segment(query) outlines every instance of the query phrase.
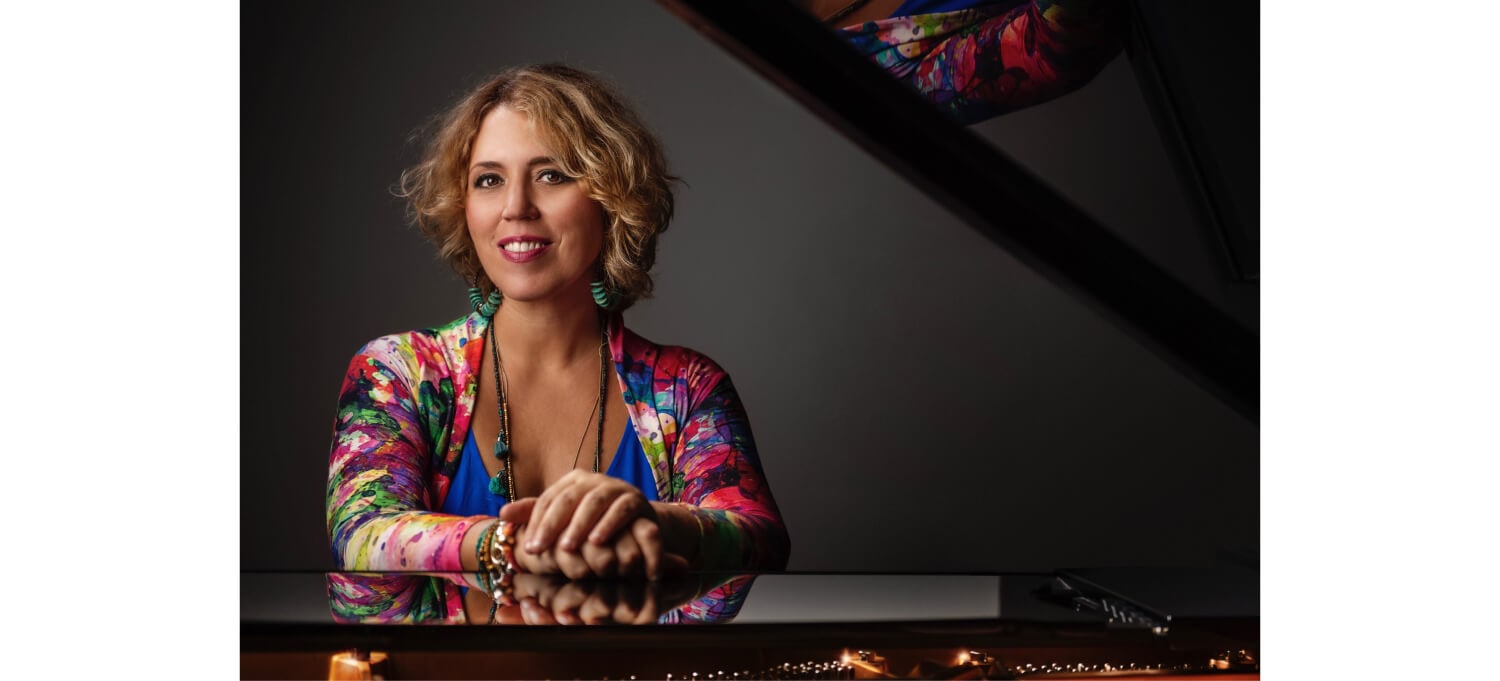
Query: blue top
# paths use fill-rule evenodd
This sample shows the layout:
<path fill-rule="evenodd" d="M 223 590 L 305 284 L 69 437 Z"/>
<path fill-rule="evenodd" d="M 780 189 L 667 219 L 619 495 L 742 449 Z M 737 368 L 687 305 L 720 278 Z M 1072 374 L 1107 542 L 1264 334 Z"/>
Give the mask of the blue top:
<path fill-rule="evenodd" d="M 908 0 L 891 13 L 890 17 L 899 17 L 952 11 L 971 8 L 984 5 L 997 4 L 1004 0 Z"/>
<path fill-rule="evenodd" d="M 496 515 L 506 502 L 506 497 L 489 493 L 489 478 L 471 429 L 467 436 L 461 456 L 458 470 L 453 478 L 449 491 L 440 512 L 465 516 L 482 515 Z M 648 461 L 632 427 L 627 427 L 607 472 L 608 475 L 626 481 L 640 490 L 648 501 L 657 501 L 656 484 Z"/>

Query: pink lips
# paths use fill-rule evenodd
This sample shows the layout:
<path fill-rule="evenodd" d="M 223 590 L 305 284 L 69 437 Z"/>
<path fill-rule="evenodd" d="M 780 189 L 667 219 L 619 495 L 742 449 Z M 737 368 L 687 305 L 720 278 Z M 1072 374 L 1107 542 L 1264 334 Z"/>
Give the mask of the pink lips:
<path fill-rule="evenodd" d="M 515 263 L 524 263 L 537 259 L 550 249 L 551 244 L 543 239 L 525 235 L 504 238 L 499 242 L 500 254 L 509 261 Z M 505 250 L 505 246 L 514 242 L 539 242 L 541 246 L 532 250 L 518 253 Z"/>

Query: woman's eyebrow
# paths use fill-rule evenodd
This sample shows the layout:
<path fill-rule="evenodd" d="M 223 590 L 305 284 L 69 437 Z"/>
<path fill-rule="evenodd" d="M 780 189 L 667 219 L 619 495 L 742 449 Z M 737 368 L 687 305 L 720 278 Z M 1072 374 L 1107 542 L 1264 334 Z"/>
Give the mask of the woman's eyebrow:
<path fill-rule="evenodd" d="M 471 167 L 471 171 L 479 169 L 504 169 L 504 165 L 495 161 L 477 161 Z M 527 167 L 534 167 L 540 165 L 556 164 L 555 159 L 549 156 L 533 157 L 527 164 Z"/>

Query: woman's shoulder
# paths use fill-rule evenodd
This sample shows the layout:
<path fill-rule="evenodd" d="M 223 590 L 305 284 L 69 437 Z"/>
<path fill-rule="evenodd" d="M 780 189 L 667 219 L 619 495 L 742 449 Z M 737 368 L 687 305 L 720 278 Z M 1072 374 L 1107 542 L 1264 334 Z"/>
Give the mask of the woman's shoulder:
<path fill-rule="evenodd" d="M 462 351 L 469 341 L 482 337 L 482 318 L 471 314 L 437 326 L 383 335 L 367 342 L 360 347 L 355 355 L 355 362 L 377 361 L 393 369 L 413 371 L 433 367 L 450 367 L 460 363 L 463 357 Z"/>
<path fill-rule="evenodd" d="M 622 350 L 629 363 L 649 366 L 657 380 L 669 378 L 697 388 L 707 388 L 729 376 L 724 368 L 707 354 L 687 346 L 661 344 L 645 338 L 626 327 L 623 334 Z"/>

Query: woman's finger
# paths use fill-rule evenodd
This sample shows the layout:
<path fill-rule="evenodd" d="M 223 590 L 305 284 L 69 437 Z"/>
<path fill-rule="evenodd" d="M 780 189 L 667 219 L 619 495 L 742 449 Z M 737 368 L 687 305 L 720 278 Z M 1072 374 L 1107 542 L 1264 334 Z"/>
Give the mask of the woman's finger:
<path fill-rule="evenodd" d="M 496 612 L 495 619 L 497 623 L 510 625 L 525 624 L 526 622 L 523 616 L 521 606 L 517 605 L 499 607 Z"/>
<path fill-rule="evenodd" d="M 637 623 L 637 619 L 642 617 L 646 599 L 646 592 L 654 586 L 649 583 L 638 583 L 622 584 L 622 588 L 611 616 L 612 621 L 622 624 L 628 624 Z"/>
<path fill-rule="evenodd" d="M 648 503 L 638 491 L 632 489 L 628 492 L 617 497 L 613 501 L 592 526 L 592 530 L 589 534 L 588 541 L 601 546 L 608 544 L 637 517 L 654 516 Z"/>
<path fill-rule="evenodd" d="M 556 574 L 560 571 L 551 551 L 535 554 L 525 551 L 516 551 L 514 555 L 514 559 L 521 572 L 540 575 L 545 574 Z M 528 539 L 530 531 L 529 527 L 523 526 L 517 537 L 518 544 L 524 544 Z"/>
<path fill-rule="evenodd" d="M 585 537 L 590 535 L 596 524 L 607 509 L 613 509 L 614 502 L 622 493 L 627 495 L 632 491 L 625 482 L 618 485 L 606 483 L 594 486 L 582 496 L 574 510 L 570 520 L 560 535 L 558 545 L 566 551 L 578 551 Z M 604 542 L 593 542 L 602 547 Z"/>
<path fill-rule="evenodd" d="M 557 565 L 560 572 L 571 580 L 577 580 L 589 577 L 592 573 L 592 569 L 581 554 L 557 550 L 550 552 Z"/>
<path fill-rule="evenodd" d="M 685 576 L 689 572 L 690 566 L 686 559 L 676 554 L 670 553 L 662 553 L 659 568 L 659 575 L 660 579 L 679 579 Z"/>
<path fill-rule="evenodd" d="M 660 615 L 660 609 L 656 583 L 646 584 L 643 594 L 643 604 L 636 612 L 635 618 L 630 622 L 634 624 L 653 624 Z"/>
<path fill-rule="evenodd" d="M 521 601 L 520 607 L 522 618 L 525 623 L 531 625 L 553 625 L 558 623 L 556 619 L 551 612 L 540 606 L 536 599 L 529 598 Z"/>
<path fill-rule="evenodd" d="M 616 558 L 616 575 L 620 577 L 638 578 L 645 574 L 643 554 L 637 541 L 632 533 L 622 533 L 615 542 L 612 551 Z"/>
<path fill-rule="evenodd" d="M 526 498 L 507 503 L 501 507 L 499 517 L 501 519 L 519 525 L 524 525 L 529 521 L 538 500 L 535 496 Z"/>
<path fill-rule="evenodd" d="M 658 579 L 661 575 L 661 568 L 660 563 L 663 552 L 659 526 L 655 521 L 645 518 L 637 518 L 630 526 L 630 533 L 640 551 L 642 564 L 646 578 L 652 580 Z"/>
<path fill-rule="evenodd" d="M 572 583 L 563 586 L 554 597 L 550 607 L 551 612 L 559 624 L 570 625 L 575 625 L 583 622 L 579 615 L 579 609 L 588 599 L 592 590 L 590 586 L 576 583 Z"/>
<path fill-rule="evenodd" d="M 556 599 L 575 588 L 574 583 L 569 581 L 563 575 L 554 575 L 549 577 L 548 587 L 545 598 L 539 598 L 538 603 L 544 608 L 550 611 L 556 611 Z"/>
<path fill-rule="evenodd" d="M 591 576 L 603 578 L 612 578 L 618 574 L 618 558 L 612 547 L 601 547 L 591 544 L 587 544 L 582 547 L 581 554 L 590 569 Z"/>
<path fill-rule="evenodd" d="M 524 574 L 515 575 L 511 594 L 512 598 L 518 602 L 532 597 L 544 608 L 548 607 L 549 600 L 552 596 L 565 582 L 560 576 L 554 575 Z"/>
<path fill-rule="evenodd" d="M 579 485 L 565 480 L 560 480 L 547 490 L 537 501 L 529 525 L 531 531 L 524 549 L 533 553 L 539 553 L 553 547 L 559 533 L 567 524 L 584 492 Z"/>
<path fill-rule="evenodd" d="M 561 573 L 562 569 L 556 560 L 556 553 L 551 550 L 550 549 L 538 556 L 532 556 L 532 564 L 535 568 L 531 573 L 540 574 L 556 574 Z"/>
<path fill-rule="evenodd" d="M 612 622 L 612 615 L 616 598 L 617 585 L 605 584 L 599 584 L 592 592 L 589 597 L 581 606 L 578 611 L 579 616 L 585 624 L 599 624 Z"/>

